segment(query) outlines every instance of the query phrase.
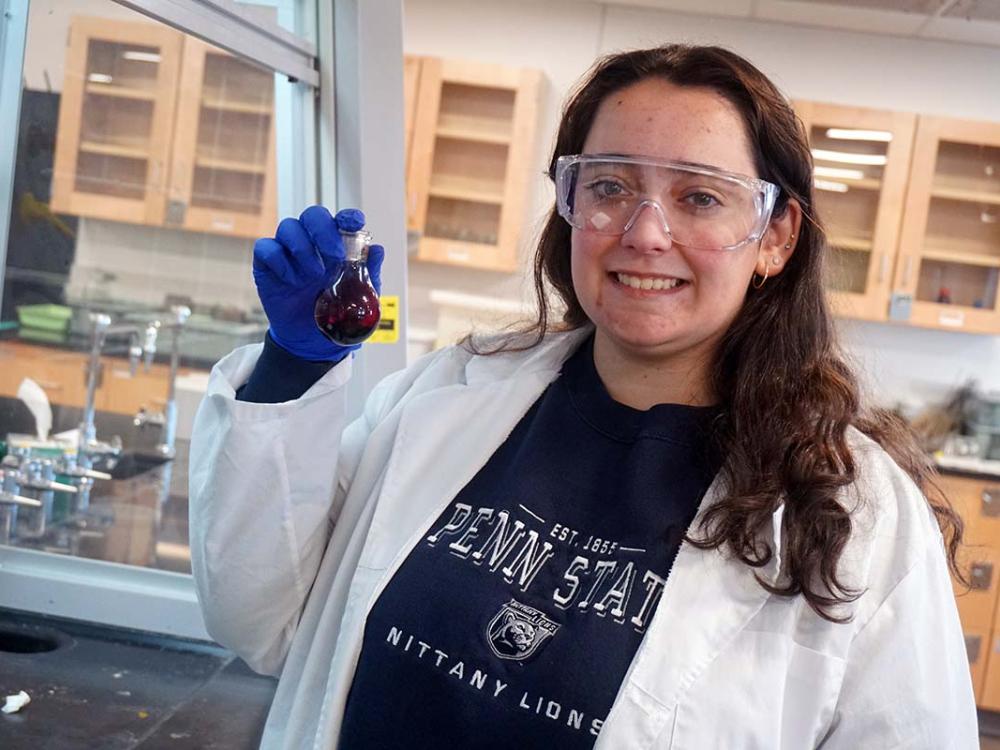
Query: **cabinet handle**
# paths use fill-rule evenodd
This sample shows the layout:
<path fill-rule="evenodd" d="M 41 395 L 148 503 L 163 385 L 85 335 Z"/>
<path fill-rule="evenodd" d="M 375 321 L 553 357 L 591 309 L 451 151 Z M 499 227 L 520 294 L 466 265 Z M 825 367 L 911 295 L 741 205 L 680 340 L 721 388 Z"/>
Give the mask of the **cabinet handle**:
<path fill-rule="evenodd" d="M 45 390 L 58 391 L 63 389 L 63 384 L 56 382 L 52 381 L 42 380 L 36 379 L 35 382 L 41 387 Z"/>
<path fill-rule="evenodd" d="M 977 635 L 975 636 L 966 635 L 964 638 L 966 647 L 969 664 L 973 664 L 977 662 L 980 654 L 982 637 Z"/>
<path fill-rule="evenodd" d="M 970 569 L 970 588 L 973 590 L 988 590 L 991 584 L 993 569 L 993 564 L 989 562 L 980 562 L 972 565 Z"/>
<path fill-rule="evenodd" d="M 905 260 L 903 273 L 902 276 L 902 286 L 905 288 L 909 286 L 910 273 L 912 269 L 913 255 L 908 255 Z"/>
<path fill-rule="evenodd" d="M 883 252 L 880 256 L 879 263 L 878 284 L 880 285 L 884 284 L 888 270 L 888 255 Z"/>
<path fill-rule="evenodd" d="M 997 488 L 988 488 L 983 490 L 981 497 L 982 501 L 981 511 L 984 516 L 996 517 L 1000 515 L 1000 490 Z"/>

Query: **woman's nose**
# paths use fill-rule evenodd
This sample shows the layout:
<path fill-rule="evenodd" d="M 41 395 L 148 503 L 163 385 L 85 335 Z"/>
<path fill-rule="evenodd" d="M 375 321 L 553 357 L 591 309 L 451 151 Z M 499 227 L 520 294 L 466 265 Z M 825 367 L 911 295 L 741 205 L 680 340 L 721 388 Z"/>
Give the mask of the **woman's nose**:
<path fill-rule="evenodd" d="M 623 246 L 643 252 L 662 252 L 672 247 L 672 235 L 664 212 L 658 201 L 644 200 L 636 209 L 626 225 L 621 241 Z"/>

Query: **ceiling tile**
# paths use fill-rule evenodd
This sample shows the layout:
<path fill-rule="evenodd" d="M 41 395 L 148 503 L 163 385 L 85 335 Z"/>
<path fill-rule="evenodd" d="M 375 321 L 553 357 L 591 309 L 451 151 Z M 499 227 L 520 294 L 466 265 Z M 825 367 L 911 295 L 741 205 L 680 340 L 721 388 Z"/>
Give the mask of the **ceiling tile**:
<path fill-rule="evenodd" d="M 937 17 L 930 20 L 920 31 L 917 35 L 921 37 L 973 43 L 1000 46 L 1000 23 L 985 21 L 969 21 L 963 18 L 945 17 Z"/>
<path fill-rule="evenodd" d="M 913 36 L 927 21 L 927 17 L 922 15 L 882 10 L 872 8 L 848 7 L 830 2 L 817 2 L 797 0 L 758 0 L 755 17 L 764 20 L 826 28 L 843 29 L 863 32 L 904 36 Z"/>
<path fill-rule="evenodd" d="M 1000 2 L 996 0 L 959 0 L 944 12 L 942 16 L 969 20 L 974 20 L 1000 22 Z"/>

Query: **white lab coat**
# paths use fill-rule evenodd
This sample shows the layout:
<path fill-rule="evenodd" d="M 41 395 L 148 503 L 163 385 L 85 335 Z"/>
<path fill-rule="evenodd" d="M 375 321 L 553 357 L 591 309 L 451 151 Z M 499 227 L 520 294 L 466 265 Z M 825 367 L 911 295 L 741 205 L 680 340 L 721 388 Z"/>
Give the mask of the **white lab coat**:
<path fill-rule="evenodd" d="M 589 331 L 550 335 L 532 351 L 481 357 L 453 347 L 427 356 L 376 386 L 361 417 L 344 429 L 344 386 L 350 375 L 350 358 L 334 368 L 299 399 L 277 405 L 235 401 L 233 390 L 247 380 L 261 347 L 240 348 L 216 365 L 196 421 L 191 447 L 191 547 L 194 572 L 208 631 L 259 671 L 281 676 L 261 747 L 333 749 L 361 645 L 366 613 L 393 572 L 437 517 L 494 452 Z M 842 498 L 853 511 L 853 534 L 842 560 L 843 579 L 866 592 L 844 611 L 854 615 L 850 624 L 834 624 L 817 617 L 801 599 L 769 595 L 754 578 L 754 571 L 721 551 L 704 551 L 682 544 L 656 612 L 598 738 L 596 748 L 752 749 L 771 750 L 890 748 L 963 749 L 978 747 L 975 709 L 965 649 L 937 525 L 921 493 L 879 446 L 852 430 L 859 479 Z M 780 568 L 780 554 L 758 574 L 773 582 Z M 771 542 L 780 550 L 781 510 L 774 515 Z M 718 479 L 705 496 L 702 511 L 719 497 Z"/>

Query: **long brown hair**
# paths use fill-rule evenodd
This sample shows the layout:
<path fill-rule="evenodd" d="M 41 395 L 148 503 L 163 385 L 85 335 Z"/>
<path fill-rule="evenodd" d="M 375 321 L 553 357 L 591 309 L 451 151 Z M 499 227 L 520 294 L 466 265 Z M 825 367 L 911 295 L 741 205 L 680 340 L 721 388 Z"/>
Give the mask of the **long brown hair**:
<path fill-rule="evenodd" d="M 955 561 L 962 534 L 962 521 L 933 483 L 934 468 L 903 421 L 883 409 L 863 410 L 856 378 L 840 354 L 823 286 L 825 236 L 814 206 L 811 152 L 803 126 L 773 83 L 745 59 L 726 49 L 710 46 L 667 45 L 656 48 L 612 54 L 597 61 L 565 106 L 549 168 L 552 179 L 558 156 L 581 153 L 596 112 L 606 97 L 646 78 L 659 78 L 680 86 L 708 88 L 725 98 L 743 117 L 758 176 L 781 188 L 772 216 L 782 217 L 792 198 L 802 207 L 803 219 L 794 252 L 782 273 L 746 295 L 742 309 L 719 345 L 712 370 L 721 413 L 712 435 L 724 460 L 725 497 L 705 512 L 696 537 L 687 541 L 706 550 L 725 546 L 746 564 L 757 569 L 768 564 L 776 552 L 761 537 L 783 502 L 783 576 L 776 586 L 756 576 L 763 587 L 776 595 L 801 595 L 819 615 L 836 622 L 833 608 L 862 594 L 842 584 L 837 565 L 851 532 L 851 513 L 838 499 L 841 489 L 855 481 L 857 471 L 846 432 L 853 425 L 880 443 L 926 494 L 947 542 L 949 565 L 959 580 L 966 580 Z M 527 349 L 539 344 L 547 331 L 576 329 L 590 323 L 572 288 L 570 257 L 571 228 L 552 208 L 540 237 L 534 263 L 534 284 L 539 313 L 528 329 L 485 352 L 468 337 L 465 344 L 482 353 Z M 548 284 L 564 307 L 560 321 L 552 323 Z"/>

